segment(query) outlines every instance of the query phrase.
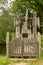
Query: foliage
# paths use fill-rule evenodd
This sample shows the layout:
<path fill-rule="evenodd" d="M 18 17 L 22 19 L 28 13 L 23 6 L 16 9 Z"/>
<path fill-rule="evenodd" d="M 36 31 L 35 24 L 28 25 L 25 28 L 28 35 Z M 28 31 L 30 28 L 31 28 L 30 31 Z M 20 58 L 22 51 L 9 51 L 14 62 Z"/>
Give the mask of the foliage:
<path fill-rule="evenodd" d="M 0 3 L 2 4 L 4 4 L 8 1 L 6 0 L 1 0 Z"/>
<path fill-rule="evenodd" d="M 13 32 L 14 30 L 14 23 L 13 25 L 14 21 L 14 16 L 9 14 L 9 11 L 4 9 L 3 8 L 3 13 L 0 17 L 0 43 L 5 43 L 6 35 L 7 32 L 10 31 L 8 32 Z"/>
<path fill-rule="evenodd" d="M 15 15 L 16 12 L 20 13 L 20 15 L 24 16 L 27 8 L 29 8 L 30 10 L 31 5 L 28 0 L 17 0 L 13 2 L 12 6 L 12 10 Z"/>
<path fill-rule="evenodd" d="M 6 44 L 2 43 L 4 44 L 0 44 L 0 55 L 6 55 Z"/>
<path fill-rule="evenodd" d="M 12 5 L 12 11 L 15 15 L 16 14 L 16 12 L 20 13 L 21 16 L 24 16 L 27 8 L 29 9 L 29 14 L 31 12 L 32 14 L 35 10 L 40 18 L 40 24 L 43 25 L 43 0 L 15 0 Z M 42 29 L 39 30 L 42 31 Z M 42 33 L 42 32 L 41 31 L 41 33 Z"/>
<path fill-rule="evenodd" d="M 30 8 L 36 11 L 38 11 L 36 12 L 41 14 L 42 11 L 43 13 L 43 0 L 39 1 L 41 0 L 17 0 L 13 2 L 13 4 L 12 8 L 14 13 L 18 11 L 21 12 L 25 12 L 25 9 L 29 8 L 30 10 Z"/>
<path fill-rule="evenodd" d="M 34 11 L 37 11 L 38 15 L 39 17 L 40 15 L 41 25 L 43 25 L 43 0 L 16 0 L 14 1 L 13 2 L 12 7 L 11 9 L 15 15 L 17 11 L 19 13 L 21 13 L 19 14 L 23 17 L 25 14 L 27 7 L 29 10 L 29 15 L 31 10 L 32 14 Z M 9 14 L 10 12 L 11 14 L 10 10 L 7 10 L 3 9 L 3 12 L 1 16 L 0 17 L 0 43 L 5 43 L 6 35 L 7 31 L 9 31 L 11 35 L 11 32 L 14 32 L 14 26 L 13 21 L 14 23 L 14 16 Z M 1 0 L 1 4 L 5 4 L 7 0 Z M 24 21 L 23 22 L 22 20 L 20 25 L 22 29 L 22 25 Z M 29 26 L 29 24 L 27 25 Z M 42 31 L 41 29 L 40 31 Z M 28 28 L 29 28 L 30 27 L 28 27 Z M 20 28 L 20 30 L 21 30 L 21 29 Z"/>
<path fill-rule="evenodd" d="M 43 35 L 41 35 L 41 47 L 43 47 Z"/>
<path fill-rule="evenodd" d="M 8 65 L 9 61 L 9 58 L 6 56 L 2 57 L 4 56 L 0 56 L 0 65 Z"/>

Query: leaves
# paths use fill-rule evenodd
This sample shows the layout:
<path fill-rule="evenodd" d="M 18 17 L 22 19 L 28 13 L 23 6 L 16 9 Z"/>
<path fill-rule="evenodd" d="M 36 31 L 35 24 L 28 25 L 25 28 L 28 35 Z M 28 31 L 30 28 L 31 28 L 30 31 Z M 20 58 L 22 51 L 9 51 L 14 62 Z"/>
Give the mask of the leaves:
<path fill-rule="evenodd" d="M 4 9 L 3 11 L 3 15 L 1 16 L 0 17 L 0 43 L 6 43 L 6 34 L 9 30 L 9 32 L 14 32 L 14 23 L 13 25 L 14 21 L 14 16 L 9 14 L 9 11 Z"/>
<path fill-rule="evenodd" d="M 2 4 L 4 4 L 8 1 L 6 0 L 1 0 L 0 3 Z"/>
<path fill-rule="evenodd" d="M 17 11 L 18 12 L 19 12 L 21 16 L 25 16 L 26 9 L 28 8 L 30 11 L 29 13 L 32 11 L 33 14 L 35 10 L 40 18 L 40 24 L 43 25 L 42 21 L 43 23 L 43 0 L 15 0 L 12 5 L 12 11 L 15 15 Z M 41 29 L 41 31 L 42 31 L 42 30 Z"/>

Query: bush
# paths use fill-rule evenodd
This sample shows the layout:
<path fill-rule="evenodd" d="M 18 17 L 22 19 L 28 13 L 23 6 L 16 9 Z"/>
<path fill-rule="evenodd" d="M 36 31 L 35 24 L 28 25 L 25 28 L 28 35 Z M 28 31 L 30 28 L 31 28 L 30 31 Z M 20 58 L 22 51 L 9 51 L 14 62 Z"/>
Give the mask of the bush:
<path fill-rule="evenodd" d="M 9 58 L 6 56 L 2 57 L 4 56 L 0 56 L 0 65 L 8 65 L 9 63 Z"/>

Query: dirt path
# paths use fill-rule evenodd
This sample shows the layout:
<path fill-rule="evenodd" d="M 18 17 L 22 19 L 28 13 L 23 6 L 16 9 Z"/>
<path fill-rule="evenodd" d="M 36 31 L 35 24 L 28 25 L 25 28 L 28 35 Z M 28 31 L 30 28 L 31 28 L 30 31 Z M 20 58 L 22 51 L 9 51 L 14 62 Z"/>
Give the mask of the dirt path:
<path fill-rule="evenodd" d="M 37 59 L 10 59 L 10 64 L 8 65 L 30 65 L 30 61 L 33 62 L 37 61 L 35 60 Z"/>
<path fill-rule="evenodd" d="M 25 62 L 21 62 L 19 63 L 15 64 L 17 65 L 27 65 L 27 63 Z"/>
<path fill-rule="evenodd" d="M 43 65 L 43 59 L 41 60 L 39 60 L 35 62 L 20 62 L 14 63 L 16 62 L 10 62 L 10 64 L 8 65 Z"/>
<path fill-rule="evenodd" d="M 28 65 L 28 63 L 24 62 L 20 62 L 18 63 L 12 63 L 8 65 Z"/>

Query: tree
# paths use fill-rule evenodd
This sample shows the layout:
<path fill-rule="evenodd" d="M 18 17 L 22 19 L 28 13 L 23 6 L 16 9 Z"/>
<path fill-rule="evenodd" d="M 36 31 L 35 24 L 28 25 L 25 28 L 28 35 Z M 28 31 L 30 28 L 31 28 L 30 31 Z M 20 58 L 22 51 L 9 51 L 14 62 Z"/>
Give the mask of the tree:
<path fill-rule="evenodd" d="M 13 12 L 18 11 L 20 11 L 26 8 L 31 8 L 37 11 L 38 13 L 40 8 L 41 11 L 43 11 L 43 0 L 39 1 L 41 0 L 17 0 L 13 2 L 13 9 L 12 7 L 13 11 Z"/>
<path fill-rule="evenodd" d="M 22 15 L 25 15 L 26 8 L 28 8 L 31 12 L 33 10 L 32 14 L 35 10 L 40 18 L 40 24 L 43 25 L 43 0 L 15 0 L 12 5 L 12 10 L 15 15 L 17 11 L 18 12 Z M 41 31 L 42 31 L 42 30 L 41 29 Z"/>
<path fill-rule="evenodd" d="M 1 0 L 0 3 L 2 4 L 4 4 L 8 1 L 6 0 Z"/>
<path fill-rule="evenodd" d="M 30 4 L 28 0 L 17 0 L 13 2 L 13 4 L 12 8 L 14 15 L 17 11 L 18 12 L 21 14 L 25 14 L 25 12 L 26 8 L 30 7 Z"/>
<path fill-rule="evenodd" d="M 5 7 L 4 7 L 8 0 L 1 0 L 0 3 L 0 10 L 2 10 L 0 14 L 1 14 L 0 17 L 0 43 L 6 43 L 6 34 L 9 30 L 11 36 L 12 31 L 13 33 L 14 31 L 14 16 L 11 14 L 9 13 L 11 13 L 10 8 L 5 9 L 7 8 Z"/>
<path fill-rule="evenodd" d="M 13 32 L 14 32 L 14 23 L 13 25 L 14 21 L 14 16 L 9 14 L 11 12 L 9 10 L 3 9 L 3 13 L 0 17 L 0 43 L 6 43 L 6 34 L 9 30 L 10 34 Z"/>

